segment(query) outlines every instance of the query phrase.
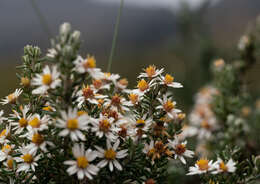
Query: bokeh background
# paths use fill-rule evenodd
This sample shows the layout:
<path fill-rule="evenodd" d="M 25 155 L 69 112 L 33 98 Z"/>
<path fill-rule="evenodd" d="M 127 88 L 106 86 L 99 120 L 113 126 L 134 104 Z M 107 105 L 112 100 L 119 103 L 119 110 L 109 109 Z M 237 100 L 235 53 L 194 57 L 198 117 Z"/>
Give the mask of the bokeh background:
<path fill-rule="evenodd" d="M 237 57 L 237 44 L 240 37 L 247 29 L 251 22 L 255 20 L 260 11 L 260 0 L 254 0 L 131 0 L 125 0 L 120 26 L 117 46 L 112 66 L 112 71 L 128 78 L 131 86 L 136 85 L 136 76 L 146 65 L 153 64 L 159 67 L 163 67 L 175 76 L 176 80 L 184 84 L 185 88 L 174 91 L 179 105 L 187 111 L 192 103 L 194 93 L 203 85 L 209 83 L 210 77 L 209 66 L 213 59 L 222 57 L 228 62 Z M 50 34 L 56 35 L 60 24 L 66 21 L 72 24 L 73 28 L 81 31 L 83 39 L 81 53 L 83 57 L 90 53 L 96 57 L 98 66 L 105 70 L 110 52 L 116 18 L 120 2 L 119 0 L 0 0 L 0 96 L 2 97 L 13 91 L 19 83 L 15 75 L 15 66 L 21 64 L 21 57 L 23 53 L 23 47 L 28 44 L 37 45 L 45 52 L 50 46 L 50 36 L 39 18 L 39 12 L 46 21 Z M 256 65 L 249 73 L 248 80 L 250 89 L 253 94 L 257 95 L 260 90 L 259 79 L 260 65 Z"/>

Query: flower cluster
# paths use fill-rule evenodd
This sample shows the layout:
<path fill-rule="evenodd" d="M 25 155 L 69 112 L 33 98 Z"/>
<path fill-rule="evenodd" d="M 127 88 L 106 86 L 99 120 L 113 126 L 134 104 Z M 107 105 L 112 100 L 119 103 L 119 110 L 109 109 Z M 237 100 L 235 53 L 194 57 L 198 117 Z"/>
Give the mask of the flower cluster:
<path fill-rule="evenodd" d="M 52 40 L 52 47 L 48 52 L 46 56 L 42 57 L 39 47 L 26 46 L 23 58 L 22 73 L 18 75 L 20 78 L 22 87 L 2 100 L 2 104 L 10 104 L 13 112 L 7 117 L 3 117 L 3 111 L 0 112 L 1 131 L 0 136 L 0 143 L 2 147 L 0 154 L 1 169 L 6 171 L 5 175 L 0 174 L 0 179 L 4 181 L 11 180 L 16 183 L 33 182 L 38 183 L 43 181 L 60 183 L 67 182 L 74 183 L 76 179 L 86 181 L 95 179 L 96 183 L 122 183 L 126 181 L 133 181 L 144 182 L 148 179 L 153 180 L 160 180 L 162 169 L 167 173 L 167 163 L 169 159 L 178 159 L 185 165 L 187 158 L 192 158 L 194 153 L 187 148 L 187 141 L 178 138 L 185 115 L 178 107 L 172 94 L 168 91 L 172 88 L 182 88 L 181 84 L 175 81 L 173 76 L 164 73 L 164 69 L 158 69 L 153 65 L 146 68 L 138 77 L 136 88 L 128 89 L 128 81 L 117 74 L 107 73 L 96 67 L 95 57 L 88 55 L 85 59 L 78 54 L 79 42 L 79 31 L 72 32 L 69 24 L 65 23 L 60 27 L 60 34 L 57 40 Z"/>

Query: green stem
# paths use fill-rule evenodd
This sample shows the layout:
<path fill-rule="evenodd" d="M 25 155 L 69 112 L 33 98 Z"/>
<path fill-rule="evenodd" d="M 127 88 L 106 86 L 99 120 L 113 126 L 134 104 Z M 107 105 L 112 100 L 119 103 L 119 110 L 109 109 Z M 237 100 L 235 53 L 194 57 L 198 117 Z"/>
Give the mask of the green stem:
<path fill-rule="evenodd" d="M 120 19 L 122 12 L 124 1 L 125 0 L 121 0 L 120 7 L 119 9 L 117 18 L 115 27 L 113 39 L 112 43 L 112 47 L 110 53 L 108 64 L 107 68 L 107 72 L 110 72 L 113 58 L 115 50 L 116 44 L 118 33 L 120 21 Z"/>
<path fill-rule="evenodd" d="M 49 38 L 53 37 L 52 36 L 52 34 L 47 22 L 45 18 L 41 12 L 35 1 L 36 0 L 30 0 L 31 5 L 33 9 L 39 20 L 40 24 L 41 24 L 43 29 Z"/>

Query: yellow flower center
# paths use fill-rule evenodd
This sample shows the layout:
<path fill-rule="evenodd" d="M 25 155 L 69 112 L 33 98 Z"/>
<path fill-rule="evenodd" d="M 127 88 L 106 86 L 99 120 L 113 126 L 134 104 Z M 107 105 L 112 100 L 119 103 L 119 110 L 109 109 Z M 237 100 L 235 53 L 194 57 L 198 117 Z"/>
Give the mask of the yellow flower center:
<path fill-rule="evenodd" d="M 175 149 L 175 153 L 179 155 L 182 155 L 186 150 L 186 145 L 184 144 L 178 144 Z"/>
<path fill-rule="evenodd" d="M 38 133 L 35 133 L 34 135 L 33 133 L 32 142 L 37 145 L 41 145 L 44 141 L 44 139 L 42 135 Z"/>
<path fill-rule="evenodd" d="M 222 161 L 219 165 L 219 167 L 222 171 L 227 172 L 228 169 L 224 162 Z"/>
<path fill-rule="evenodd" d="M 88 56 L 84 64 L 83 64 L 85 69 L 91 68 L 95 68 L 96 66 L 96 61 L 94 57 L 93 56 L 89 57 L 91 56 Z"/>
<path fill-rule="evenodd" d="M 168 112 L 170 112 L 174 107 L 174 103 L 173 105 L 172 101 L 168 100 L 163 106 L 165 111 Z"/>
<path fill-rule="evenodd" d="M 30 121 L 29 120 L 29 125 L 34 128 L 39 128 L 41 124 L 40 120 L 36 117 L 35 118 Z"/>
<path fill-rule="evenodd" d="M 9 104 L 10 103 L 15 103 L 17 98 L 16 97 L 14 93 L 13 93 L 11 94 L 10 94 L 7 96 Z"/>
<path fill-rule="evenodd" d="M 67 128 L 71 130 L 74 130 L 78 128 L 78 120 L 76 119 L 69 119 L 67 122 Z"/>
<path fill-rule="evenodd" d="M 149 78 L 150 76 L 150 78 L 153 77 L 156 73 L 156 67 L 152 65 L 151 65 L 145 69 L 145 71 Z"/>
<path fill-rule="evenodd" d="M 106 119 L 105 119 L 99 122 L 99 129 L 104 132 L 108 132 L 111 126 L 110 122 Z"/>
<path fill-rule="evenodd" d="M 143 78 L 140 82 L 139 80 L 137 87 L 140 89 L 138 90 L 144 91 L 149 88 L 148 84 Z"/>
<path fill-rule="evenodd" d="M 106 159 L 110 160 L 114 160 L 116 156 L 116 152 L 111 148 L 107 150 L 106 150 L 104 155 Z"/>
<path fill-rule="evenodd" d="M 143 128 L 145 125 L 145 121 L 142 119 L 138 119 L 136 122 L 136 127 Z"/>
<path fill-rule="evenodd" d="M 151 148 L 147 153 L 148 156 L 151 157 L 154 155 L 156 151 L 155 148 Z"/>
<path fill-rule="evenodd" d="M 130 93 L 132 94 L 128 94 L 130 95 L 128 96 L 130 100 L 132 103 L 132 104 L 136 104 L 138 101 L 138 95 L 133 93 Z"/>
<path fill-rule="evenodd" d="M 111 76 L 111 73 L 107 72 L 108 73 L 104 73 L 105 77 L 107 77 L 107 78 Z"/>
<path fill-rule="evenodd" d="M 53 110 L 51 106 L 48 106 L 41 108 L 46 111 L 52 111 Z"/>
<path fill-rule="evenodd" d="M 170 74 L 166 74 L 164 80 L 165 85 L 166 84 L 171 84 L 174 80 L 174 76 L 173 78 Z"/>
<path fill-rule="evenodd" d="M 33 156 L 32 155 L 27 153 L 28 154 L 26 154 L 21 157 L 24 161 L 24 162 L 29 163 L 29 164 L 33 162 Z"/>
<path fill-rule="evenodd" d="M 11 146 L 7 144 L 3 146 L 2 147 L 2 152 L 4 152 L 8 154 L 11 152 Z"/>
<path fill-rule="evenodd" d="M 88 86 L 82 89 L 83 95 L 86 99 L 88 98 L 92 98 L 94 95 L 94 93 L 92 89 Z"/>
<path fill-rule="evenodd" d="M 6 136 L 7 129 L 3 129 L 5 130 L 2 130 L 1 134 L 0 132 L 0 137 Z"/>
<path fill-rule="evenodd" d="M 19 119 L 19 126 L 22 127 L 26 127 L 28 125 L 28 121 L 24 118 L 20 118 L 22 119 Z"/>
<path fill-rule="evenodd" d="M 7 161 L 7 165 L 9 169 L 13 169 L 13 159 L 8 159 Z"/>
<path fill-rule="evenodd" d="M 26 77 L 22 77 L 21 80 L 21 84 L 26 87 L 28 87 L 30 84 L 30 79 Z"/>
<path fill-rule="evenodd" d="M 78 157 L 77 160 L 77 166 L 80 168 L 85 169 L 89 164 L 89 163 L 86 157 L 84 156 L 80 156 L 82 157 Z"/>
<path fill-rule="evenodd" d="M 52 82 L 52 78 L 51 74 L 44 74 L 42 77 L 42 83 L 45 85 L 50 85 Z"/>
<path fill-rule="evenodd" d="M 186 115 L 185 113 L 181 113 L 179 114 L 178 115 L 178 119 L 181 120 L 185 119 Z"/>
<path fill-rule="evenodd" d="M 196 163 L 198 166 L 200 170 L 208 170 L 209 168 L 209 164 L 208 166 L 209 161 L 206 159 L 201 159 L 196 162 Z"/>
<path fill-rule="evenodd" d="M 87 112 L 85 111 L 78 111 L 77 114 L 78 117 L 83 115 L 87 115 Z"/>

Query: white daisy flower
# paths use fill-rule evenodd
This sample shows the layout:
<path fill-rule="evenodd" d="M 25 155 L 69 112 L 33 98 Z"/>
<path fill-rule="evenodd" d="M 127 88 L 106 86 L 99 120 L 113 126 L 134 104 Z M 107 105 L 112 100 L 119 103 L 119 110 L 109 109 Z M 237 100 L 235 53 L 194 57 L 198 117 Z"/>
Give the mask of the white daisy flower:
<path fill-rule="evenodd" d="M 135 140 L 139 138 L 143 138 L 147 137 L 146 133 L 151 127 L 153 121 L 152 118 L 148 118 L 147 120 L 147 114 L 144 114 L 142 118 L 137 118 L 133 116 L 128 116 L 129 121 L 132 125 L 134 129 L 134 134 L 132 138 Z"/>
<path fill-rule="evenodd" d="M 99 162 L 97 166 L 101 168 L 106 167 L 104 166 L 109 165 L 109 168 L 111 172 L 113 171 L 114 167 L 118 169 L 118 170 L 122 170 L 123 169 L 121 165 L 120 164 L 117 159 L 121 159 L 127 156 L 127 149 L 123 150 L 117 152 L 117 149 L 120 143 L 120 142 L 119 138 L 112 147 L 111 143 L 109 139 L 107 139 L 107 149 L 105 150 L 97 146 L 95 146 L 98 151 L 97 152 L 98 157 L 103 158 L 104 158 L 103 160 Z"/>
<path fill-rule="evenodd" d="M 85 102 L 89 102 L 89 103 L 98 105 L 99 103 L 98 99 L 103 99 L 107 97 L 108 96 L 97 94 L 97 90 L 94 89 L 89 86 L 85 86 L 80 90 L 76 93 L 77 100 L 75 101 L 78 102 L 78 106 L 80 109 Z"/>
<path fill-rule="evenodd" d="M 48 145 L 53 146 L 55 145 L 53 143 L 49 141 L 45 141 L 45 139 L 43 135 L 44 134 L 39 133 L 36 131 L 30 131 L 26 136 L 31 142 L 28 146 L 27 144 L 27 148 L 33 150 L 31 151 L 36 151 L 38 148 L 45 152 L 47 152 L 46 146 Z"/>
<path fill-rule="evenodd" d="M 131 138 L 134 134 L 134 129 L 131 123 L 128 119 L 127 117 L 123 117 L 119 119 L 116 123 L 118 128 L 117 133 L 117 135 L 124 139 L 128 139 L 129 137 Z"/>
<path fill-rule="evenodd" d="M 11 132 L 10 134 L 11 127 L 10 124 L 9 126 L 5 126 L 7 127 L 3 129 L 2 130 L 0 133 L 0 144 L 4 144 L 9 142 L 8 138 L 7 140 L 8 136 L 10 136 Z"/>
<path fill-rule="evenodd" d="M 14 158 L 10 156 L 9 155 L 4 163 L 3 161 L 3 165 L 8 169 L 6 170 L 13 170 L 14 162 Z"/>
<path fill-rule="evenodd" d="M 19 96 L 22 94 L 23 90 L 21 89 L 16 89 L 15 92 L 12 93 L 7 96 L 3 99 L 2 100 L 0 103 L 4 105 L 7 104 L 15 104 Z"/>
<path fill-rule="evenodd" d="M 22 147 L 20 150 L 20 151 L 22 154 L 22 156 L 20 157 L 15 157 L 16 162 L 18 162 L 21 164 L 18 164 L 17 171 L 18 172 L 24 171 L 27 172 L 31 169 L 33 170 L 31 171 L 35 171 L 35 167 L 39 165 L 36 162 L 40 159 L 40 155 L 37 155 L 36 157 L 36 150 L 33 150 L 26 147 Z M 21 162 L 23 163 L 20 163 Z"/>
<path fill-rule="evenodd" d="M 189 150 L 188 151 L 186 147 L 187 141 L 181 142 L 180 142 L 178 138 L 176 138 L 172 141 L 173 140 L 168 140 L 168 146 L 170 146 L 173 150 L 174 155 L 174 159 L 180 159 L 180 160 L 183 164 L 187 164 L 186 163 L 185 157 L 192 158 L 194 154 L 194 152 Z"/>
<path fill-rule="evenodd" d="M 118 137 L 115 135 L 118 129 L 117 128 L 113 122 L 114 120 L 114 118 L 107 118 L 107 117 L 100 114 L 100 117 L 97 119 L 92 118 L 91 120 L 91 124 L 94 126 L 91 129 L 91 131 L 95 133 L 97 137 L 102 138 L 104 136 L 106 136 L 106 138 L 111 140 L 112 141 L 116 139 Z"/>
<path fill-rule="evenodd" d="M 8 157 L 15 146 L 16 145 L 12 145 L 5 143 L 2 147 L 2 149 L 0 151 L 0 162 L 8 158 Z"/>
<path fill-rule="evenodd" d="M 50 120 L 48 116 L 46 115 L 45 115 L 41 118 L 39 114 L 35 114 L 31 116 L 28 122 L 28 126 L 27 127 L 28 131 L 33 131 L 31 130 L 40 131 L 48 129 L 48 124 Z"/>
<path fill-rule="evenodd" d="M 0 124 L 1 124 L 6 120 L 8 119 L 4 117 L 3 118 L 4 111 L 2 109 L 0 112 Z"/>
<path fill-rule="evenodd" d="M 107 73 L 103 73 L 103 74 L 100 79 L 107 83 L 112 82 L 115 86 L 117 81 L 120 77 L 120 75 L 116 74 Z"/>
<path fill-rule="evenodd" d="M 71 175 L 77 174 L 78 179 L 82 180 L 85 176 L 89 178 L 89 179 L 93 179 L 93 176 L 91 175 L 97 175 L 99 168 L 92 164 L 90 164 L 97 156 L 96 152 L 89 149 L 86 152 L 83 144 L 79 145 L 80 144 L 75 144 L 72 149 L 73 155 L 76 159 L 77 160 L 69 160 L 64 162 L 65 165 L 70 165 L 70 166 L 67 170 L 68 174 Z"/>
<path fill-rule="evenodd" d="M 156 66 L 152 65 L 150 65 L 150 66 L 144 69 L 145 73 L 141 73 L 138 77 L 139 78 L 143 78 L 141 77 L 146 78 L 146 77 L 150 78 L 153 78 L 158 76 L 163 73 L 164 69 L 163 68 L 159 70 L 160 69 L 156 69 Z"/>
<path fill-rule="evenodd" d="M 106 84 L 100 79 L 94 79 L 93 78 L 92 83 L 90 86 L 91 89 L 94 89 L 98 91 L 104 89 L 110 89 L 110 85 L 112 84 Z"/>
<path fill-rule="evenodd" d="M 119 90 L 123 90 L 123 92 L 124 92 L 128 85 L 128 80 L 125 78 L 123 78 L 119 80 L 115 83 L 115 87 L 119 89 Z"/>
<path fill-rule="evenodd" d="M 144 147 L 143 152 L 144 153 L 149 157 L 152 158 L 152 162 L 151 160 L 152 166 L 154 164 L 155 154 L 156 151 L 154 147 L 154 140 L 151 140 L 149 144 L 145 143 Z"/>
<path fill-rule="evenodd" d="M 174 119 L 177 118 L 178 113 L 182 112 L 181 111 L 181 110 L 175 108 L 176 104 L 176 102 L 171 100 L 173 99 L 171 98 L 167 98 L 167 95 L 165 95 L 164 94 L 163 99 L 158 98 L 158 102 L 159 101 L 161 105 L 157 106 L 156 109 L 161 109 L 167 113 L 167 115 L 170 119 Z"/>
<path fill-rule="evenodd" d="M 86 140 L 85 135 L 80 131 L 88 130 L 88 124 L 89 118 L 86 114 L 79 116 L 78 117 L 78 113 L 77 109 L 72 109 L 70 107 L 67 114 L 65 111 L 61 111 L 61 119 L 58 119 L 57 127 L 64 129 L 59 133 L 59 135 L 64 137 L 65 136 L 70 135 L 70 139 L 73 141 L 84 140 L 82 141 Z"/>
<path fill-rule="evenodd" d="M 61 81 L 59 78 L 60 74 L 57 70 L 57 66 L 53 66 L 52 70 L 50 69 L 48 65 L 44 67 L 43 72 L 42 74 L 36 74 L 36 75 L 32 80 L 32 85 L 37 86 L 39 87 L 35 89 L 31 92 L 34 94 L 44 94 L 50 89 L 54 89 L 59 86 L 61 85 Z"/>
<path fill-rule="evenodd" d="M 128 96 L 129 99 L 132 104 L 132 105 L 136 105 L 141 101 L 142 97 L 141 98 L 138 94 L 131 92 L 130 93 Z"/>
<path fill-rule="evenodd" d="M 187 175 L 191 175 L 202 174 L 206 173 L 215 169 L 215 165 L 212 160 L 210 161 L 206 159 L 201 159 L 197 161 L 195 165 L 196 166 L 193 166 L 189 167 L 189 173 L 187 173 Z"/>
<path fill-rule="evenodd" d="M 88 56 L 86 57 L 88 58 L 84 59 L 80 56 L 78 56 L 74 62 L 73 60 L 73 62 L 75 66 L 74 70 L 77 72 L 82 74 L 83 73 L 87 73 L 85 72 L 89 73 L 92 78 L 96 78 L 97 76 L 101 76 L 101 70 L 98 68 L 96 68 L 96 61 L 94 57 L 92 56 Z"/>
<path fill-rule="evenodd" d="M 117 110 L 122 112 L 129 111 L 128 105 L 129 106 L 133 105 L 131 104 L 132 103 L 126 100 L 126 99 L 121 96 L 117 94 L 115 94 L 115 95 L 111 97 L 111 99 L 106 98 L 104 101 L 105 101 L 104 106 L 108 106 L 112 108 L 113 110 Z"/>
<path fill-rule="evenodd" d="M 13 126 L 15 127 L 11 130 L 15 130 L 14 134 L 18 134 L 22 133 L 24 129 L 28 126 L 29 119 L 31 118 L 31 114 L 27 114 L 30 108 L 28 105 L 23 108 L 21 107 L 20 109 L 22 113 L 22 116 L 20 116 L 20 115 L 17 111 L 13 110 L 14 114 L 11 114 L 11 117 L 17 119 L 15 120 L 11 120 L 10 122 L 11 126 Z"/>
<path fill-rule="evenodd" d="M 151 86 L 152 81 L 148 83 L 146 80 L 143 79 L 139 81 L 138 80 L 137 89 L 132 90 L 133 93 L 139 95 L 137 96 L 142 97 L 145 93 L 149 91 Z"/>
<path fill-rule="evenodd" d="M 237 164 L 231 159 L 226 163 L 221 159 L 219 157 L 215 164 L 216 168 L 216 171 L 213 171 L 212 174 L 216 174 L 224 172 L 228 172 L 231 173 L 235 172 L 236 168 L 235 165 Z"/>
<path fill-rule="evenodd" d="M 176 88 L 182 88 L 183 86 L 182 84 L 178 82 L 174 82 L 174 77 L 169 74 L 164 75 L 166 76 L 160 76 L 160 84 L 165 85 L 169 87 Z"/>

